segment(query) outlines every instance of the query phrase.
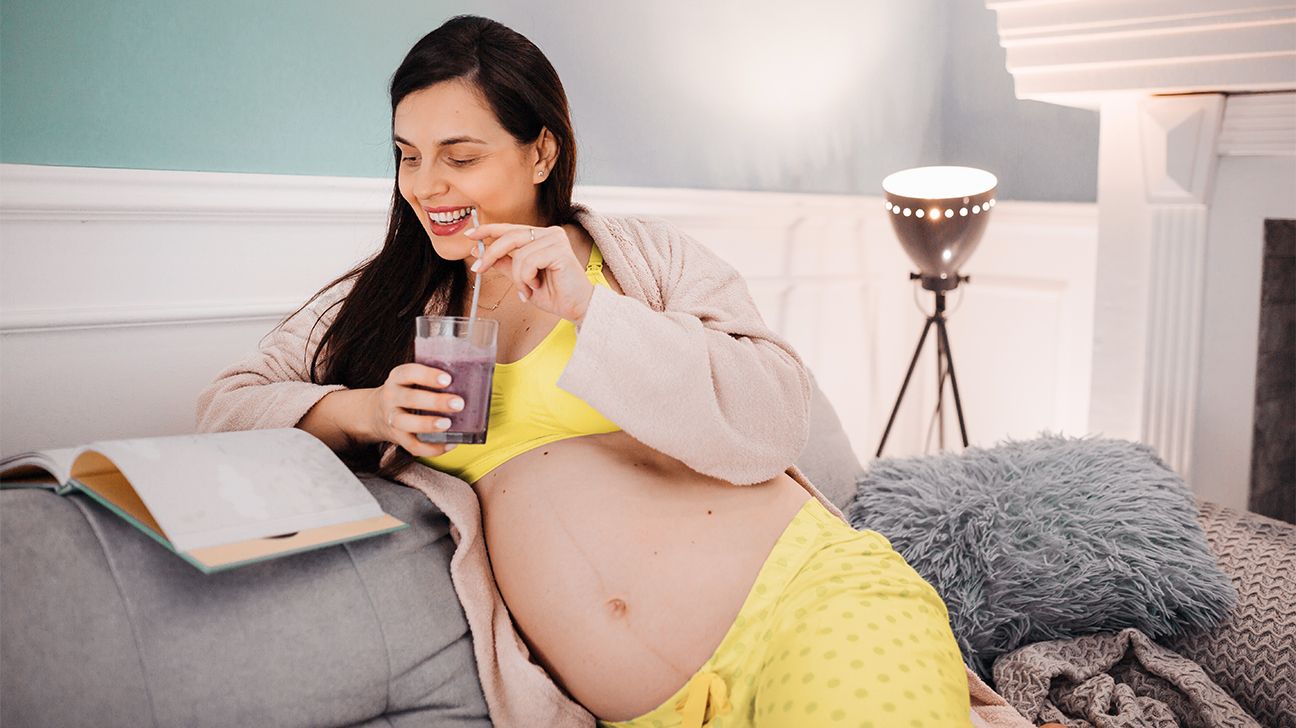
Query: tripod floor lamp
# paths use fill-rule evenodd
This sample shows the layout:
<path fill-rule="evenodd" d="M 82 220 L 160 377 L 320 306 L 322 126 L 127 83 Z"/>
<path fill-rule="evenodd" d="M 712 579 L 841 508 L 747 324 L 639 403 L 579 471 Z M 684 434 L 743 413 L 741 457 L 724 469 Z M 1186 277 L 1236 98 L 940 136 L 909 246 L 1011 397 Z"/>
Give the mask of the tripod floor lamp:
<path fill-rule="evenodd" d="M 881 456 L 929 330 L 936 327 L 938 386 L 937 411 L 943 423 L 944 380 L 947 372 L 951 384 L 963 446 L 969 444 L 946 326 L 944 294 L 971 278 L 958 273 L 958 269 L 972 254 L 984 233 L 990 209 L 996 205 L 997 178 L 985 170 L 954 166 L 931 166 L 904 170 L 887 176 L 882 183 L 885 194 L 885 208 L 902 247 L 920 271 L 909 275 L 910 280 L 920 280 L 923 288 L 935 294 L 934 312 L 928 316 L 876 454 Z"/>

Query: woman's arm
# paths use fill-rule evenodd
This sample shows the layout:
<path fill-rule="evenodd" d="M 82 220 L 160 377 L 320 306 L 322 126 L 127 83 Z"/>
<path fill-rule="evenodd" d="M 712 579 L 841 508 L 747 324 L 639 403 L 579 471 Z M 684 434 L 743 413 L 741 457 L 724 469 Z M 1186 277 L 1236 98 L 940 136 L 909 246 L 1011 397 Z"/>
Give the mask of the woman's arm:
<path fill-rule="evenodd" d="M 639 238 L 639 246 L 659 246 L 645 252 L 655 280 L 641 281 L 648 286 L 660 286 L 662 310 L 656 310 L 637 299 L 597 286 L 578 328 L 577 344 L 557 386 L 585 400 L 636 439 L 685 463 L 696 471 L 742 485 L 763 482 L 792 466 L 808 439 L 811 386 L 804 364 L 793 348 L 765 324 L 739 272 L 712 252 L 667 222 L 654 220 L 625 220 L 627 235 Z"/>

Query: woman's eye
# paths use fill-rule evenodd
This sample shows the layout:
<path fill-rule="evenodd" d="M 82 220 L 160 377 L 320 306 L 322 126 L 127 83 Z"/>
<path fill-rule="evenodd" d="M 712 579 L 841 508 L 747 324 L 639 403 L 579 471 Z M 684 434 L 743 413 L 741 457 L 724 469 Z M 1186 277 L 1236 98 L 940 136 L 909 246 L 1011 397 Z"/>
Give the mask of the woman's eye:
<path fill-rule="evenodd" d="M 412 157 L 402 157 L 402 162 L 407 161 L 412 161 L 416 158 Z"/>
<path fill-rule="evenodd" d="M 463 160 L 450 158 L 448 161 L 457 166 L 465 166 L 472 163 L 477 160 L 473 159 L 465 159 Z"/>

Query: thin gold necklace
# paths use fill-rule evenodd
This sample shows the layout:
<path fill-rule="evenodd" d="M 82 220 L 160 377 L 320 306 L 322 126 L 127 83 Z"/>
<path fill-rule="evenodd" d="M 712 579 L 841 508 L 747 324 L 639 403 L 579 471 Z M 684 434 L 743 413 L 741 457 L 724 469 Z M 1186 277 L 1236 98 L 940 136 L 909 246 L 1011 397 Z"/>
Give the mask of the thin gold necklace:
<path fill-rule="evenodd" d="M 494 311 L 502 302 L 508 291 L 512 289 L 513 285 L 510 278 L 510 283 L 505 289 L 503 294 L 497 300 L 494 305 L 487 307 L 483 305 L 479 302 L 478 307 L 480 309 L 488 311 Z M 506 276 L 501 276 L 506 278 Z"/>

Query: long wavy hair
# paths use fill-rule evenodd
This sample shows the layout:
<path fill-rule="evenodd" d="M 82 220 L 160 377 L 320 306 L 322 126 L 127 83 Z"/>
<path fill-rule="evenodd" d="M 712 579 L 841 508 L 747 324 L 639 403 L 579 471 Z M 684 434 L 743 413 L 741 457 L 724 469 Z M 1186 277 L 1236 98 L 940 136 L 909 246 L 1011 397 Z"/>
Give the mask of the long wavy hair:
<path fill-rule="evenodd" d="M 443 259 L 436 253 L 423 226 L 399 191 L 400 150 L 392 146 L 396 172 L 386 237 L 380 250 L 320 289 L 285 322 L 335 285 L 354 278 L 352 290 L 341 301 L 336 317 L 323 335 L 308 368 L 311 382 L 318 384 L 341 384 L 351 389 L 381 387 L 394 367 L 414 360 L 414 317 L 427 310 L 441 315 L 464 315 L 468 276 L 462 262 Z M 519 144 L 533 143 L 545 128 L 555 137 L 560 151 L 551 172 L 538 188 L 538 209 L 549 225 L 569 224 L 575 217 L 572 199 L 576 170 L 576 147 L 567 97 L 555 69 L 539 48 L 521 34 L 491 19 L 459 14 L 423 37 L 412 47 L 391 78 L 390 95 L 393 118 L 398 104 L 409 94 L 448 80 L 461 80 L 477 87 L 500 123 Z M 354 445 L 339 455 L 350 467 L 391 479 L 415 462 L 415 456 L 402 448 L 386 466 L 378 469 L 383 443 Z M 316 327 L 328 313 L 326 309 L 315 322 Z"/>

